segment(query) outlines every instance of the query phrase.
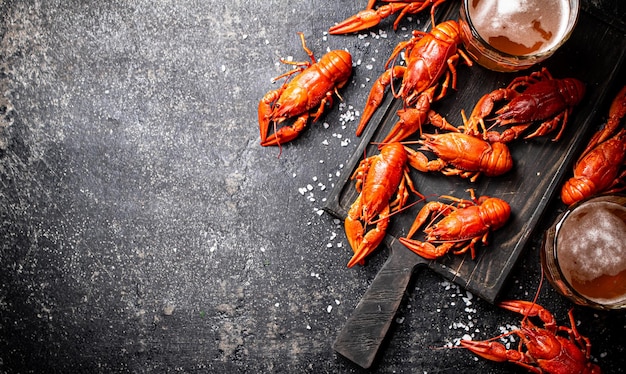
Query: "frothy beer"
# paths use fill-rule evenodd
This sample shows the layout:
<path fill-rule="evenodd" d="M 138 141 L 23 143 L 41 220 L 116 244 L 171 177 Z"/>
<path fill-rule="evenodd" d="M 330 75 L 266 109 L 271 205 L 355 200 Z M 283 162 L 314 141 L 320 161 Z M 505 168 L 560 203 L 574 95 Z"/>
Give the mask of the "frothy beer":
<path fill-rule="evenodd" d="M 463 0 L 460 10 L 459 24 L 461 25 L 461 37 L 467 53 L 482 66 L 499 71 L 516 71 L 525 69 L 548 58 L 568 39 L 577 21 L 579 8 L 579 0 Z"/>
<path fill-rule="evenodd" d="M 493 47 L 508 54 L 520 56 L 544 52 L 559 44 L 566 33 L 570 10 L 569 2 L 565 0 L 471 0 L 469 11 L 477 33 Z"/>
<path fill-rule="evenodd" d="M 578 293 L 595 302 L 602 304 L 609 303 L 618 303 L 626 299 L 626 207 L 606 201 L 599 201 L 580 206 L 572 211 L 564 220 L 557 236 L 556 255 L 559 266 L 565 279 Z"/>

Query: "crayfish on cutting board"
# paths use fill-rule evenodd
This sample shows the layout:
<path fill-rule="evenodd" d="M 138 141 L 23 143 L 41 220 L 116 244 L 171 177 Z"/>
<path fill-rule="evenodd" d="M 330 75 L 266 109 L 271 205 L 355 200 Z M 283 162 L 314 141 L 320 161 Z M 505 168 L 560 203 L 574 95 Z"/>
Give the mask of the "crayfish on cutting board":
<path fill-rule="evenodd" d="M 486 359 L 498 362 L 510 362 L 525 368 L 532 373 L 567 374 L 577 373 L 584 374 L 601 374 L 601 368 L 590 361 L 591 344 L 588 338 L 580 334 L 576 327 L 572 308 L 568 314 L 571 327 L 557 325 L 555 318 L 549 311 L 534 302 L 524 301 L 505 301 L 498 304 L 503 308 L 524 315 L 520 328 L 503 335 L 484 341 L 460 340 L 461 346 Z M 508 335 L 516 335 L 520 338 L 518 350 L 508 349 L 496 340 Z M 543 322 L 543 327 L 536 326 L 528 317 L 537 317 Z"/>
<path fill-rule="evenodd" d="M 284 63 L 294 65 L 296 68 L 273 79 L 287 78 L 283 85 L 278 89 L 267 92 L 260 101 L 258 108 L 258 119 L 260 128 L 261 146 L 279 146 L 296 138 L 308 123 L 310 114 L 314 115 L 313 121 L 317 121 L 325 110 L 327 104 L 332 107 L 333 93 L 341 98 L 338 92 L 348 81 L 352 73 L 352 58 L 350 53 L 344 50 L 334 50 L 327 53 L 317 62 L 311 50 L 307 48 L 303 34 L 298 32 L 303 48 L 310 57 L 311 62 L 292 62 L 280 60 Z M 277 127 L 281 122 L 293 117 L 297 117 L 294 123 L 290 126 Z M 269 136 L 270 124 L 274 124 L 274 133 Z"/>
<path fill-rule="evenodd" d="M 615 97 L 610 107 L 608 119 L 604 127 L 596 132 L 583 152 L 575 163 L 573 176 L 564 183 L 561 190 L 561 199 L 567 206 L 599 193 L 617 192 L 625 189 L 626 170 L 623 168 L 626 161 L 626 126 L 617 131 L 621 121 L 626 114 L 626 86 L 624 86 Z"/>
<path fill-rule="evenodd" d="M 388 3 L 380 6 L 376 9 L 373 8 L 377 0 L 369 0 L 365 9 L 328 29 L 330 34 L 345 34 L 359 31 L 373 27 L 377 25 L 384 19 L 394 14 L 399 13 L 393 26 L 396 31 L 402 18 L 408 14 L 416 14 L 431 6 L 431 20 L 434 25 L 434 15 L 436 8 L 447 0 L 382 0 Z"/>
<path fill-rule="evenodd" d="M 441 171 L 445 176 L 457 175 L 463 178 L 469 178 L 472 183 L 482 174 L 490 177 L 505 174 L 513 168 L 513 159 L 507 145 L 501 142 L 489 142 L 478 137 L 458 132 L 448 132 L 437 134 L 422 134 L 422 138 L 416 142 L 421 145 L 419 149 L 433 152 L 438 157 L 430 161 L 427 156 L 416 150 L 414 166 L 417 170 L 425 172 Z"/>
<path fill-rule="evenodd" d="M 472 259 L 476 258 L 475 249 L 475 244 L 481 240 L 483 244 L 487 244 L 487 237 L 489 233 L 505 225 L 511 215 L 511 208 L 507 202 L 499 198 L 484 196 L 476 198 L 474 191 L 470 189 L 471 200 L 461 199 L 450 196 L 444 196 L 440 198 L 453 201 L 457 205 L 435 201 L 428 202 L 419 212 L 406 237 L 402 237 L 398 240 L 412 251 L 427 259 L 437 259 L 452 250 L 454 254 L 461 254 L 470 251 Z M 413 235 L 425 224 L 431 215 L 436 216 L 424 229 L 426 236 L 425 242 L 412 239 Z M 433 223 L 438 216 L 444 217 L 437 222 Z"/>
<path fill-rule="evenodd" d="M 414 151 L 399 143 L 390 143 L 382 146 L 379 154 L 370 156 L 361 161 L 351 177 L 352 180 L 356 180 L 355 188 L 359 195 L 351 206 L 344 223 L 346 235 L 354 253 L 347 266 L 351 267 L 357 264 L 363 264 L 365 258 L 378 247 L 384 238 L 391 213 L 402 209 L 405 205 L 409 196 L 408 188 L 423 200 L 424 196 L 415 189 L 408 172 L 408 165 L 413 163 Z M 367 225 L 375 225 L 372 229 L 366 232 Z M 390 200 L 395 193 L 395 200 Z"/>
<path fill-rule="evenodd" d="M 480 135 L 482 126 L 482 134 L 485 134 L 485 118 L 492 113 L 497 103 L 504 101 L 505 105 L 495 112 L 494 125 L 504 126 L 513 125 L 503 138 L 498 139 L 494 137 L 495 132 L 490 132 L 492 141 L 497 140 L 507 142 L 513 140 L 522 134 L 535 123 L 539 122 L 537 129 L 524 137 L 527 139 L 545 135 L 554 131 L 559 127 L 559 131 L 553 139 L 555 141 L 559 140 L 563 133 L 573 108 L 581 101 L 585 93 L 585 84 L 579 80 L 574 78 L 554 79 L 546 68 L 529 75 L 515 78 L 506 88 L 498 89 L 483 96 L 476 104 L 469 118 L 464 125 L 466 134 Z"/>
<path fill-rule="evenodd" d="M 441 99 L 446 93 L 449 86 L 456 89 L 456 65 L 461 56 L 469 67 L 472 62 L 462 50 L 458 49 L 460 42 L 460 31 L 458 23 L 453 20 L 448 20 L 437 25 L 428 33 L 413 30 L 413 37 L 409 40 L 398 44 L 395 48 L 385 65 L 386 70 L 374 83 L 369 94 L 355 135 L 360 136 L 374 113 L 381 104 L 387 87 L 396 79 L 403 79 L 397 91 L 392 90 L 395 98 L 402 98 L 405 109 L 417 104 L 419 112 L 429 113 L 431 102 Z M 394 137 L 392 141 L 401 141 L 422 126 L 419 120 L 413 127 L 412 131 L 403 130 L 402 137 Z M 396 58 L 404 51 L 406 65 L 395 65 Z M 440 85 L 441 89 L 439 93 L 435 95 L 434 91 Z M 445 75 L 445 81 L 439 85 L 439 80 Z M 382 142 L 387 142 L 392 139 L 386 139 Z"/>

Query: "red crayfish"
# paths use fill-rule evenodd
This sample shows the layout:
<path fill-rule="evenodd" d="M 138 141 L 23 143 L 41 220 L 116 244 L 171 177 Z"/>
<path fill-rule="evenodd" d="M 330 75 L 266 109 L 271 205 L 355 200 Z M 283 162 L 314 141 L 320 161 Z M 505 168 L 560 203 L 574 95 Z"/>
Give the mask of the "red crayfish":
<path fill-rule="evenodd" d="M 553 315 L 547 310 L 534 302 L 522 301 L 505 301 L 498 305 L 504 308 L 524 315 L 520 328 L 501 336 L 485 341 L 460 340 L 461 346 L 486 359 L 499 362 L 511 362 L 525 368 L 531 372 L 536 373 L 565 374 L 575 373 L 588 374 L 601 374 L 601 368 L 590 361 L 590 353 L 591 345 L 589 339 L 578 332 L 573 315 L 573 308 L 568 313 L 571 328 L 564 326 L 558 326 Z M 493 340 L 512 334 L 517 335 L 520 340 L 518 350 L 509 350 L 502 344 Z M 530 321 L 528 317 L 538 317 L 543 323 L 543 328 L 537 326 Z"/>
<path fill-rule="evenodd" d="M 295 139 L 308 123 L 310 113 L 314 113 L 314 121 L 318 120 L 325 108 L 326 104 L 332 105 L 334 92 L 339 97 L 338 89 L 346 84 L 352 72 L 352 58 L 349 52 L 342 50 L 334 50 L 327 53 L 317 62 L 312 52 L 306 46 L 303 34 L 298 32 L 301 39 L 302 45 L 312 62 L 291 62 L 280 60 L 284 63 L 295 65 L 295 69 L 274 79 L 288 78 L 279 89 L 269 91 L 261 100 L 258 108 L 261 142 L 261 146 L 277 146 Z M 275 127 L 287 119 L 298 116 L 292 126 L 285 126 L 275 131 L 273 135 L 267 136 L 271 122 Z M 291 80 L 288 79 L 295 73 L 300 73 Z"/>
<path fill-rule="evenodd" d="M 478 125 L 482 126 L 484 135 L 484 121 L 485 117 L 491 114 L 497 102 L 508 101 L 504 106 L 495 112 L 494 125 L 515 125 L 499 139 L 493 138 L 494 132 L 490 132 L 490 140 L 510 141 L 516 138 L 526 131 L 533 123 L 540 122 L 539 127 L 525 138 L 531 138 L 545 135 L 555 130 L 560 125 L 560 130 L 553 140 L 557 141 L 561 137 L 573 108 L 582 100 L 585 92 L 585 85 L 579 80 L 574 78 L 554 79 L 547 69 L 543 67 L 541 71 L 531 73 L 530 75 L 516 78 L 505 88 L 496 90 L 483 96 L 477 103 L 465 125 L 467 134 L 479 135 Z"/>
<path fill-rule="evenodd" d="M 502 227 L 510 218 L 511 208 L 507 202 L 498 198 L 483 196 L 476 198 L 473 190 L 469 190 L 471 195 L 471 200 L 460 199 L 450 196 L 442 196 L 442 198 L 456 202 L 457 205 L 448 204 L 437 201 L 432 201 L 426 204 L 419 212 L 411 227 L 407 236 L 399 239 L 401 243 L 414 252 L 427 259 L 435 259 L 441 257 L 451 250 L 456 254 L 462 254 L 469 250 L 473 260 L 475 256 L 475 245 L 479 240 L 486 245 L 489 232 Z M 430 223 L 424 230 L 426 237 L 426 242 L 411 239 L 418 229 L 424 225 L 433 212 L 444 217 L 435 224 Z"/>
<path fill-rule="evenodd" d="M 422 139 L 416 142 L 422 145 L 421 150 L 427 150 L 436 154 L 438 158 L 430 161 L 422 152 L 416 152 L 413 164 L 416 169 L 423 172 L 440 171 L 446 175 L 457 175 L 463 178 L 469 178 L 473 182 L 482 174 L 489 176 L 500 176 L 513 168 L 513 159 L 507 145 L 501 142 L 490 142 L 468 134 L 456 132 L 448 132 L 439 134 L 422 134 Z"/>
<path fill-rule="evenodd" d="M 576 163 L 574 167 L 574 176 L 566 181 L 561 190 L 561 199 L 567 206 L 601 192 L 616 192 L 624 189 L 624 178 L 626 178 L 626 172 L 623 168 L 626 158 L 626 127 L 615 133 L 621 120 L 626 114 L 626 86 L 624 86 L 612 102 L 609 112 L 609 117 L 604 127 L 596 132 Z"/>
<path fill-rule="evenodd" d="M 376 0 L 369 0 L 366 8 L 355 15 L 333 26 L 329 30 L 329 34 L 343 34 L 360 31 L 377 25 L 384 19 L 399 12 L 399 14 L 394 23 L 394 30 L 396 30 L 402 18 L 408 14 L 416 14 L 424 10 L 431 4 L 431 16 L 432 24 L 435 24 L 434 19 L 435 8 L 447 0 L 384 0 L 387 4 L 374 9 Z"/>
<path fill-rule="evenodd" d="M 353 256 L 347 266 L 351 267 L 358 263 L 363 264 L 364 258 L 377 248 L 384 238 L 391 212 L 400 210 L 405 204 L 409 196 L 407 185 L 412 192 L 422 198 L 424 197 L 415 189 L 408 173 L 407 163 L 412 164 L 413 151 L 399 143 L 390 143 L 381 147 L 379 154 L 371 156 L 361 161 L 351 178 L 356 181 L 356 189 L 359 195 L 352 205 L 345 220 L 345 229 L 348 240 L 354 252 Z M 375 228 L 366 233 L 366 225 L 375 224 Z M 397 198 L 390 201 L 395 193 Z"/>
<path fill-rule="evenodd" d="M 461 56 L 469 66 L 473 64 L 462 51 L 457 48 L 460 42 L 459 27 L 457 21 L 449 20 L 434 27 L 429 33 L 414 30 L 412 39 L 401 43 L 395 48 L 385 66 L 386 71 L 376 80 L 370 92 L 356 132 L 357 136 L 361 134 L 373 114 L 381 103 L 387 86 L 396 78 L 403 80 L 394 97 L 402 98 L 405 108 L 410 107 L 417 103 L 421 112 L 428 113 L 430 108 L 431 101 L 437 100 L 444 96 L 449 85 L 456 89 L 456 64 Z M 405 51 L 406 66 L 398 65 L 391 66 L 402 51 Z M 437 83 L 443 75 L 447 76 L 442 84 L 440 93 L 435 96 L 434 91 Z M 423 99 L 425 91 L 433 89 L 426 94 L 427 101 Z M 404 131 L 405 136 L 409 131 Z M 402 140 L 396 137 L 396 141 Z"/>

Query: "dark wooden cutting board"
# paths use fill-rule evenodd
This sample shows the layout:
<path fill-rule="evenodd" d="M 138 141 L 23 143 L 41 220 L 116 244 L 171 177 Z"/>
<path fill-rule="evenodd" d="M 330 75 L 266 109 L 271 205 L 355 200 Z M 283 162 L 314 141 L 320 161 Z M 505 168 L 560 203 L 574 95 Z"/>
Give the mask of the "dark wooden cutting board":
<path fill-rule="evenodd" d="M 392 217 L 384 244 L 391 250 L 388 258 L 335 341 L 334 350 L 364 368 L 371 365 L 392 321 L 416 267 L 427 267 L 489 302 L 494 302 L 538 223 L 548 204 L 555 196 L 563 180 L 571 171 L 573 162 L 593 131 L 602 124 L 602 115 L 596 111 L 607 99 L 607 90 L 623 65 L 626 37 L 622 31 L 582 10 L 572 36 L 557 53 L 540 66 L 520 73 L 496 73 L 476 65 L 470 68 L 459 63 L 457 90 L 449 92 L 447 97 L 431 107 L 456 125 L 461 124 L 461 109 L 469 114 L 477 100 L 483 95 L 495 89 L 504 87 L 514 78 L 546 67 L 555 78 L 574 77 L 587 84 L 587 91 L 582 102 L 573 112 L 563 137 L 556 143 L 549 137 L 518 141 L 509 145 L 515 164 L 513 170 L 505 175 L 494 178 L 481 177 L 475 183 L 456 177 L 446 177 L 438 173 L 425 174 L 412 171 L 411 177 L 417 189 L 426 196 L 451 195 L 469 199 L 467 188 L 474 188 L 477 195 L 487 195 L 502 198 L 511 205 L 512 215 L 506 226 L 492 234 L 489 246 L 478 246 L 476 259 L 472 260 L 469 254 L 461 256 L 447 255 L 435 261 L 426 260 L 410 251 L 397 241 L 398 237 L 405 236 L 422 203 Z M 403 105 L 388 93 L 385 101 L 374 115 L 349 163 L 348 170 L 354 170 L 363 156 L 377 153 L 376 147 L 370 143 L 382 140 L 397 121 L 396 111 Z M 343 220 L 357 195 L 349 173 L 344 173 L 328 200 L 324 210 Z M 458 18 L 458 3 L 451 2 L 439 21 Z M 435 132 L 431 127 L 425 127 L 424 132 Z M 346 264 L 353 254 L 346 252 Z"/>

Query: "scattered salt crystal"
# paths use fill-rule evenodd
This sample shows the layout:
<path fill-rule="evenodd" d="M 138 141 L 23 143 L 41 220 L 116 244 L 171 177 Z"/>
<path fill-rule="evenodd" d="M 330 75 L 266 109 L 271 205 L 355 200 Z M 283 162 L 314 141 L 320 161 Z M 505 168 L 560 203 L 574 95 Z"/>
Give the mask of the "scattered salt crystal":
<path fill-rule="evenodd" d="M 328 248 L 332 248 L 333 246 L 333 244 L 331 243 L 327 243 L 326 247 Z"/>
<path fill-rule="evenodd" d="M 340 305 L 340 301 L 336 299 L 335 298 L 335 303 L 336 305 Z"/>
<path fill-rule="evenodd" d="M 311 326 L 308 324 L 307 323 L 306 328 L 307 330 L 311 330 Z"/>
<path fill-rule="evenodd" d="M 327 311 L 327 313 L 330 313 L 331 312 L 333 307 L 331 306 L 333 305 L 328 305 L 326 309 Z"/>
<path fill-rule="evenodd" d="M 307 184 L 306 189 L 309 191 L 313 190 L 313 186 L 311 184 Z"/>
<path fill-rule="evenodd" d="M 325 146 L 329 145 L 328 139 L 327 141 L 326 139 L 322 141 L 322 145 L 326 145 Z"/>
<path fill-rule="evenodd" d="M 275 307 L 279 307 L 281 305 L 278 303 L 279 302 L 275 303 Z"/>

